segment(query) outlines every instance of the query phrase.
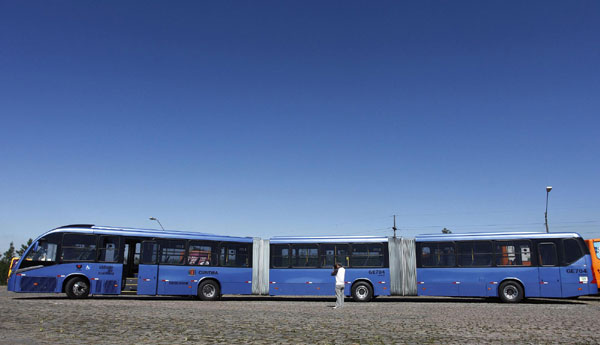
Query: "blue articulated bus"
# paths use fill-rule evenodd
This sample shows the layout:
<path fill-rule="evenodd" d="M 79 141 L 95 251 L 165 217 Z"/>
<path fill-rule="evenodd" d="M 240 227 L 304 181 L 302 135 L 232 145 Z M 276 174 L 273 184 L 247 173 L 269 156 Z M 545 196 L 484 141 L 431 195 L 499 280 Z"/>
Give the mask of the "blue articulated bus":
<path fill-rule="evenodd" d="M 363 303 L 379 295 L 418 296 L 498 297 L 505 302 L 518 302 L 528 297 L 566 298 L 597 293 L 589 251 L 577 233 L 488 233 L 421 235 L 413 239 L 407 238 L 363 236 L 293 237 L 276 237 L 269 239 L 224 236 L 186 232 L 107 227 L 88 225 L 71 225 L 52 230 L 39 237 L 27 250 L 9 277 L 8 290 L 16 292 L 64 292 L 71 298 L 84 298 L 90 295 L 114 294 L 161 295 L 195 295 L 204 300 L 217 300 L 222 294 L 295 295 L 334 295 L 333 279 L 330 274 L 336 261 L 346 267 L 345 294 Z"/>
<path fill-rule="evenodd" d="M 180 295 L 196 295 L 205 300 L 216 300 L 223 294 L 251 294 L 253 238 L 220 236 L 187 232 L 105 227 L 89 225 L 70 225 L 51 230 L 34 241 L 20 260 L 9 278 L 8 291 L 23 292 L 65 293 L 71 298 L 83 298 L 95 294 Z"/>

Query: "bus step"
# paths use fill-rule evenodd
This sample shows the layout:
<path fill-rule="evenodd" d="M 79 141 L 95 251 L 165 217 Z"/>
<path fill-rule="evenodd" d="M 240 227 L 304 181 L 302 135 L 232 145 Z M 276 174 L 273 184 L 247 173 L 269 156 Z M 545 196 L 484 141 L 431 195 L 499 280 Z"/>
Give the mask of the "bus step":
<path fill-rule="evenodd" d="M 123 295 L 137 295 L 137 291 L 127 290 L 122 290 L 121 293 Z"/>
<path fill-rule="evenodd" d="M 138 281 L 138 279 L 136 278 L 126 278 L 125 284 L 123 288 L 124 291 L 137 291 Z"/>

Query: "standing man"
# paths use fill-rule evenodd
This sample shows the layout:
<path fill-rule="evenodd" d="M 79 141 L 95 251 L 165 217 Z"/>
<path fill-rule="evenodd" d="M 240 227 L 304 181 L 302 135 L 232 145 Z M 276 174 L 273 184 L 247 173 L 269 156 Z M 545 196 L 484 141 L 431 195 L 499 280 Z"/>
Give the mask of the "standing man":
<path fill-rule="evenodd" d="M 345 270 L 341 264 L 336 263 L 334 267 L 335 267 L 334 271 L 332 272 L 332 276 L 335 276 L 335 285 L 336 301 L 336 305 L 332 308 L 334 309 L 343 307 L 344 301 L 345 274 Z"/>

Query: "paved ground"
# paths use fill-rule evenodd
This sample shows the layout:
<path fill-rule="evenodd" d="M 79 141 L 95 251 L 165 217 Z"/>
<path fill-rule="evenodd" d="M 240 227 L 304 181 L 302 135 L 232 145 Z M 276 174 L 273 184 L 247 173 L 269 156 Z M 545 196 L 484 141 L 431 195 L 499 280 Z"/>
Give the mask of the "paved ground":
<path fill-rule="evenodd" d="M 587 344 L 600 343 L 600 334 L 597 330 L 600 317 L 600 297 L 586 297 L 575 300 L 533 300 L 516 305 L 502 304 L 494 300 L 447 298 L 402 298 L 380 297 L 370 303 L 353 303 L 348 300 L 343 309 L 333 310 L 334 298 L 288 298 L 227 296 L 220 302 L 203 302 L 191 298 L 145 297 L 96 297 L 85 300 L 69 300 L 63 295 L 17 294 L 6 291 L 6 287 L 0 287 L 0 344 L 88 343 L 207 343 L 238 344 L 251 342 L 262 344 L 279 343 L 296 344 L 301 343 L 346 344 L 431 343 L 439 344 L 492 343 L 544 343 Z"/>

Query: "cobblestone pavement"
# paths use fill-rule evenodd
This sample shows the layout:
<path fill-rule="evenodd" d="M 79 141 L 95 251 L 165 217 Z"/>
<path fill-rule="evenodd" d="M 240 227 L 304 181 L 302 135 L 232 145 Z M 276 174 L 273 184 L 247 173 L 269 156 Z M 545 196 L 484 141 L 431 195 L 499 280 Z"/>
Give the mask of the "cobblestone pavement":
<path fill-rule="evenodd" d="M 355 303 L 348 300 L 343 309 L 333 310 L 334 298 L 295 298 L 240 296 L 226 296 L 219 302 L 205 302 L 190 298 L 120 296 L 116 297 L 95 297 L 84 300 L 69 300 L 62 294 L 15 294 L 0 286 L 0 344 L 86 343 L 202 343 L 238 344 L 251 342 L 260 344 L 281 343 L 289 344 L 308 343 L 330 344 L 447 343 L 465 344 L 498 343 L 539 344 L 544 343 L 587 344 L 600 343 L 600 333 L 596 331 L 600 314 L 600 297 L 585 297 L 575 300 L 532 300 L 516 305 L 503 304 L 493 300 L 455 298 L 379 297 L 372 303 Z"/>

